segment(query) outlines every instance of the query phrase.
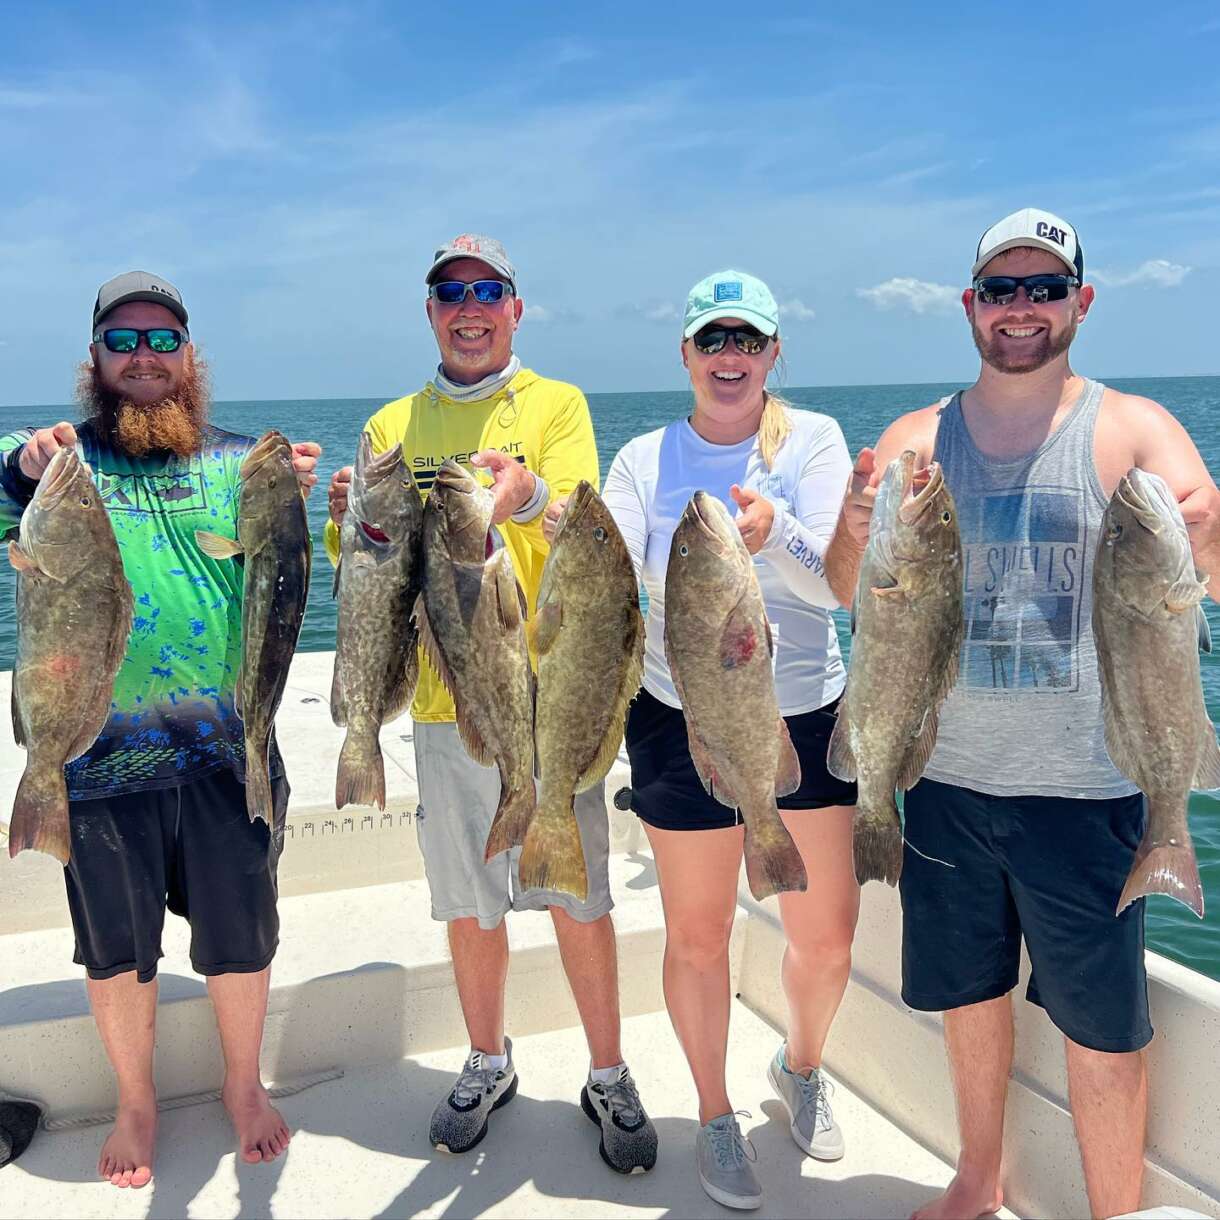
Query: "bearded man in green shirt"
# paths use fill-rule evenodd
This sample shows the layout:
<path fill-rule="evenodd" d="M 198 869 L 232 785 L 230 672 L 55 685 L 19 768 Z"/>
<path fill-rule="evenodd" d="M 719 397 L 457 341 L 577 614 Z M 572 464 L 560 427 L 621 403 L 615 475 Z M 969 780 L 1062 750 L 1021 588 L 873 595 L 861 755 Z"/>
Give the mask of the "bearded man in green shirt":
<path fill-rule="evenodd" d="M 158 958 L 166 907 L 190 922 L 192 966 L 207 979 L 227 1068 L 221 1097 L 234 1124 L 243 1161 L 271 1161 L 285 1149 L 291 1134 L 260 1081 L 258 1061 L 269 992 L 270 964 L 278 944 L 276 870 L 289 788 L 277 749 L 270 755 L 277 824 L 248 820 L 244 794 L 245 762 L 242 726 L 234 706 L 234 685 L 241 654 L 242 568 L 209 559 L 195 544 L 195 529 L 235 536 L 242 462 L 256 441 L 210 425 L 206 368 L 190 341 L 187 312 L 178 290 L 161 278 L 137 270 L 104 283 L 94 306 L 90 359 L 82 367 L 78 395 L 88 417 L 78 427 L 67 422 L 0 436 L 0 540 L 12 537 L 45 469 L 59 447 L 75 446 L 90 466 L 111 520 L 136 606 L 133 626 L 107 721 L 95 744 L 67 767 L 72 853 L 65 875 L 79 964 L 86 966 L 88 995 L 118 1086 L 117 1120 L 100 1153 L 98 1172 L 117 1187 L 144 1187 L 151 1179 L 158 1114 L 153 1075 Z M 318 444 L 294 445 L 294 468 L 306 492 L 315 483 Z"/>

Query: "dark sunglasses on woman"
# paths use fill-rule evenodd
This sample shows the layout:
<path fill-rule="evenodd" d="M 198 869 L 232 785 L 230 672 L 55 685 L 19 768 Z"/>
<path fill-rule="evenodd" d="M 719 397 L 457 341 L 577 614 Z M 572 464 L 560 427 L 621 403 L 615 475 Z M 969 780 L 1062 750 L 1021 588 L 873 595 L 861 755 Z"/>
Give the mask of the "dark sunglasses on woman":
<path fill-rule="evenodd" d="M 109 352 L 120 354 L 129 354 L 137 350 L 140 340 L 144 340 L 151 351 L 161 354 L 169 354 L 177 351 L 188 338 L 184 332 L 171 328 L 157 328 L 142 330 L 131 328 L 110 328 L 94 336 L 94 342 L 102 341 Z"/>
<path fill-rule="evenodd" d="M 751 356 L 760 354 L 766 349 L 772 337 L 762 333 L 752 326 L 730 327 L 713 325 L 704 326 L 692 336 L 692 342 L 701 353 L 711 355 L 721 351 L 731 335 L 738 353 Z"/>

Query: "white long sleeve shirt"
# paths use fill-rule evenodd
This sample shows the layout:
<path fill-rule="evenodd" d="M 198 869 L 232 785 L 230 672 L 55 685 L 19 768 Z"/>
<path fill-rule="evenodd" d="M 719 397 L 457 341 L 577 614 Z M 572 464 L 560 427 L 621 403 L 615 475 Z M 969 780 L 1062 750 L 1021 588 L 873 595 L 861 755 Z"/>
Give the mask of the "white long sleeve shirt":
<path fill-rule="evenodd" d="M 823 562 L 852 467 L 840 425 L 827 415 L 790 409 L 793 426 L 769 471 L 759 452 L 757 435 L 734 445 L 716 445 L 697 435 L 686 418 L 632 440 L 615 456 L 601 494 L 620 529 L 648 597 L 644 686 L 654 697 L 677 709 L 680 705 L 666 661 L 664 646 L 665 577 L 673 533 L 691 496 L 700 489 L 719 498 L 734 516 L 740 515 L 728 491 L 734 483 L 767 497 L 775 510 L 773 528 L 753 561 L 776 641 L 775 682 L 781 715 L 793 715 L 819 708 L 836 699 L 845 686 L 845 671 L 830 610 L 838 604 L 828 585 Z"/>

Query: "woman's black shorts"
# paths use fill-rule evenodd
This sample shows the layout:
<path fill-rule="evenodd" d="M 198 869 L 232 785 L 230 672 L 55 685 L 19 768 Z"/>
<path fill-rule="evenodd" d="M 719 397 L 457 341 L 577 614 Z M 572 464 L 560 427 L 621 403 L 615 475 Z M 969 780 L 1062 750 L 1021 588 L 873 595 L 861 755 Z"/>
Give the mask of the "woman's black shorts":
<path fill-rule="evenodd" d="M 630 707 L 626 727 L 626 745 L 631 767 L 632 808 L 644 822 L 665 830 L 704 830 L 731 827 L 740 822 L 740 815 L 705 792 L 691 759 L 684 715 L 642 689 Z M 784 718 L 801 765 L 801 784 L 796 791 L 776 801 L 780 809 L 805 809 L 856 804 L 856 785 L 836 779 L 826 768 L 828 742 L 835 723 L 837 701 L 821 709 Z"/>

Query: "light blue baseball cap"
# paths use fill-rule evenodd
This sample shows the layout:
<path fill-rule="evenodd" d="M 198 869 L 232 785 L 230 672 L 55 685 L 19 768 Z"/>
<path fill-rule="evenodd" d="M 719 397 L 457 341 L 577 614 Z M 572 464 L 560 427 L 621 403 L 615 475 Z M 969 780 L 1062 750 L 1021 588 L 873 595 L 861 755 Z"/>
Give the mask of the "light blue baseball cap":
<path fill-rule="evenodd" d="M 762 281 L 748 274 L 734 270 L 725 270 L 706 277 L 692 288 L 687 298 L 682 337 L 689 338 L 705 324 L 716 319 L 727 318 L 746 322 L 768 336 L 776 335 L 779 325 L 779 308 L 771 292 Z"/>

